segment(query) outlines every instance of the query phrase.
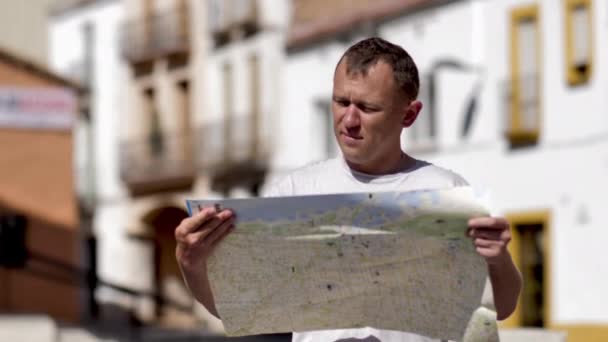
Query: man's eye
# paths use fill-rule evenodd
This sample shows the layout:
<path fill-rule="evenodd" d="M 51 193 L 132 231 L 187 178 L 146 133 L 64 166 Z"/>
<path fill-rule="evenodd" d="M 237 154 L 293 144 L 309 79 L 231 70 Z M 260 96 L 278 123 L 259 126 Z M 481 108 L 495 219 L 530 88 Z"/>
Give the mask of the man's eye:
<path fill-rule="evenodd" d="M 369 113 L 377 111 L 377 109 L 370 107 L 363 106 L 362 108 L 361 106 L 361 110 L 364 112 Z"/>
<path fill-rule="evenodd" d="M 349 102 L 348 101 L 340 100 L 335 100 L 336 103 L 341 106 L 345 107 L 349 106 Z"/>

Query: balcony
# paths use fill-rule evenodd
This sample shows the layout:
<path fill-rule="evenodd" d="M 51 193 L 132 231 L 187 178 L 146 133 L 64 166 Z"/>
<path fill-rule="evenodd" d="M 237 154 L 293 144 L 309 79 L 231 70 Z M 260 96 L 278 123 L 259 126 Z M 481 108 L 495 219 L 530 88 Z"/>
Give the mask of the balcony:
<path fill-rule="evenodd" d="M 237 115 L 208 123 L 197 129 L 195 137 L 185 134 L 151 134 L 147 137 L 122 142 L 120 150 L 120 160 L 121 178 L 127 185 L 133 195 L 140 195 L 164 191 L 186 190 L 191 188 L 197 173 L 209 176 L 214 190 L 226 193 L 235 186 L 241 186 L 252 189 L 261 184 L 267 170 L 270 154 L 269 139 L 261 133 L 260 120 L 253 115 Z"/>
<path fill-rule="evenodd" d="M 250 188 L 254 188 L 261 183 L 267 170 L 271 151 L 268 137 L 262 133 L 259 120 L 253 115 L 237 115 L 202 126 L 197 135 L 199 140 L 197 144 L 201 148 L 195 153 L 198 157 L 197 164 L 205 173 L 211 176 L 213 188 L 217 191 L 226 192 L 231 188 L 238 185 Z"/>
<path fill-rule="evenodd" d="M 120 154 L 120 164 L 121 178 L 127 185 L 133 195 L 140 195 L 155 192 L 185 190 L 190 189 L 194 181 L 195 173 L 195 162 L 193 156 L 193 146 L 191 137 L 186 134 L 150 134 L 147 138 L 126 141 L 121 143 Z"/>
<path fill-rule="evenodd" d="M 183 56 L 188 56 L 190 49 L 190 35 L 187 6 L 184 5 L 168 11 L 125 22 L 122 27 L 120 40 L 122 57 L 134 65 L 143 64 L 162 57 Z"/>
<path fill-rule="evenodd" d="M 504 110 L 503 117 L 505 135 L 513 147 L 532 145 L 536 143 L 539 137 L 541 124 L 541 88 L 539 75 L 535 74 L 528 74 L 504 82 L 503 89 L 503 106 Z"/>
<path fill-rule="evenodd" d="M 208 5 L 208 11 L 209 15 L 208 19 L 209 31 L 216 47 L 222 46 L 232 41 L 248 37 L 259 31 L 261 26 L 258 16 L 257 0 L 209 0 Z"/>

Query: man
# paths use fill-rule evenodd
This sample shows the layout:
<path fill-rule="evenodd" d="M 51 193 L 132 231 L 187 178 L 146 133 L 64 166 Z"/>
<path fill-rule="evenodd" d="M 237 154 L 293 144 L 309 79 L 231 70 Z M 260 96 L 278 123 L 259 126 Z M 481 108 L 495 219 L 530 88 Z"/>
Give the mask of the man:
<path fill-rule="evenodd" d="M 402 129 L 412 126 L 421 110 L 422 103 L 416 100 L 419 87 L 418 71 L 412 59 L 404 49 L 379 38 L 369 38 L 349 47 L 335 69 L 332 104 L 335 135 L 342 153 L 341 157 L 307 166 L 290 174 L 271 189 L 268 195 L 275 196 L 356 192 L 389 191 L 405 191 L 427 189 L 444 189 L 468 184 L 459 175 L 426 162 L 412 158 L 401 150 L 400 139 Z M 234 229 L 234 213 L 227 210 L 218 212 L 213 208 L 206 208 L 197 215 L 184 220 L 176 229 L 177 249 L 176 254 L 185 279 L 195 298 L 199 301 L 214 315 L 218 316 L 207 277 L 206 260 L 217 244 Z M 486 260 L 498 319 L 505 319 L 514 311 L 522 283 L 521 276 L 506 248 L 510 238 L 509 223 L 504 218 L 480 217 L 469 220 L 469 234 L 479 254 Z M 344 339 L 359 339 L 387 341 L 431 341 L 431 339 L 413 334 L 369 328 L 318 331 L 294 333 L 293 341 L 334 341 Z"/>

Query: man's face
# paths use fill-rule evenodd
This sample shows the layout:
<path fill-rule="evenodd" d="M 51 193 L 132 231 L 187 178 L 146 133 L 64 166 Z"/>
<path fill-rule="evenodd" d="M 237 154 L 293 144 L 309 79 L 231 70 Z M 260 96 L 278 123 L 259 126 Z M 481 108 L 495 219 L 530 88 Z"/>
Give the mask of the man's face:
<path fill-rule="evenodd" d="M 374 170 L 380 164 L 388 158 L 393 159 L 401 154 L 400 137 L 403 126 L 410 126 L 418 112 L 414 108 L 413 119 L 409 122 L 412 115 L 409 101 L 399 90 L 394 80 L 392 67 L 381 60 L 367 70 L 366 77 L 359 73 L 346 74 L 346 61 L 343 60 L 337 67 L 334 77 L 332 108 L 334 124 L 334 133 L 345 159 L 360 170 Z"/>

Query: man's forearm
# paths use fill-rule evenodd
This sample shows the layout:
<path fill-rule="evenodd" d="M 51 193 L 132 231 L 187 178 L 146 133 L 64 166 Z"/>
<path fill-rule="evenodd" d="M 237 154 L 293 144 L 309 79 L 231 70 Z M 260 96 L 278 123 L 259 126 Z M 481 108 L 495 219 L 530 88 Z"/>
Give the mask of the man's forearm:
<path fill-rule="evenodd" d="M 513 262 L 510 254 L 507 254 L 502 262 L 488 264 L 488 270 L 493 292 L 494 302 L 496 309 L 498 320 L 503 320 L 507 318 L 512 314 L 516 307 L 518 298 L 522 287 L 522 278 L 521 274 Z"/>
<path fill-rule="evenodd" d="M 188 272 L 182 272 L 187 286 L 195 299 L 201 303 L 208 311 L 216 317 L 220 318 L 216 308 L 213 296 L 207 275 L 207 271 L 203 269 L 203 272 L 192 273 Z"/>

